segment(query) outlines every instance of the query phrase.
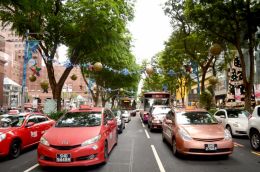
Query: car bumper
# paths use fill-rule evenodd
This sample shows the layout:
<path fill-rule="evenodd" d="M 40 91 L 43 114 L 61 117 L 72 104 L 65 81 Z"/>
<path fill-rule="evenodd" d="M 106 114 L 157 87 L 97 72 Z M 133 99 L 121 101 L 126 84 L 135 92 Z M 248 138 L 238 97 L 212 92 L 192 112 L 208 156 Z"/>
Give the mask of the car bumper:
<path fill-rule="evenodd" d="M 247 128 L 244 128 L 234 127 L 232 131 L 232 134 L 238 136 L 243 136 L 247 135 Z"/>
<path fill-rule="evenodd" d="M 227 155 L 232 154 L 234 145 L 232 140 L 228 141 L 222 140 L 223 141 L 210 142 L 196 141 L 194 140 L 190 141 L 186 141 L 180 140 L 182 141 L 177 141 L 177 151 L 183 154 L 196 155 Z M 217 146 L 217 150 L 213 151 L 206 151 L 205 148 L 205 144 L 216 144 Z"/>
<path fill-rule="evenodd" d="M 42 166 L 59 166 L 63 167 L 74 166 L 87 166 L 101 163 L 105 161 L 104 154 L 104 148 L 103 144 L 92 144 L 87 146 L 75 148 L 71 150 L 58 150 L 54 148 L 45 146 L 41 144 L 39 144 L 38 149 L 38 163 Z M 71 156 L 71 162 L 57 162 L 56 159 L 56 155 L 59 154 L 70 154 Z M 94 145 L 99 147 L 95 151 L 94 147 Z"/>
<path fill-rule="evenodd" d="M 160 122 L 151 122 L 151 126 L 150 124 L 151 129 L 162 129 L 162 123 Z"/>

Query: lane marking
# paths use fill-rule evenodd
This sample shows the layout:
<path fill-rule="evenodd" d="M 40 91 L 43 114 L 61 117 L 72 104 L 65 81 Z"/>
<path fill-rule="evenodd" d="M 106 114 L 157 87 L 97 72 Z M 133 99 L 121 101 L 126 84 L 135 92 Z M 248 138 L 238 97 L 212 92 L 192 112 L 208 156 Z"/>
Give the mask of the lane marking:
<path fill-rule="evenodd" d="M 39 164 L 35 164 L 35 165 L 24 171 L 24 172 L 28 172 L 33 170 L 34 169 L 39 166 Z"/>
<path fill-rule="evenodd" d="M 145 128 L 145 125 L 142 123 L 143 128 Z"/>
<path fill-rule="evenodd" d="M 151 145 L 152 150 L 155 157 L 157 163 L 159 167 L 160 172 L 165 172 L 165 170 L 160 159 L 156 150 L 154 146 L 155 145 Z"/>
<path fill-rule="evenodd" d="M 150 139 L 150 137 L 146 129 L 144 129 L 145 132 L 148 139 Z"/>
<path fill-rule="evenodd" d="M 252 151 L 250 152 L 256 155 L 260 156 L 260 152 L 256 152 Z"/>
<path fill-rule="evenodd" d="M 243 147 L 245 146 L 236 142 L 234 142 L 234 146 L 237 147 Z"/>
<path fill-rule="evenodd" d="M 134 155 L 134 154 L 135 140 L 133 140 L 131 146 L 130 160 L 129 165 L 129 172 L 132 172 L 133 170 Z"/>

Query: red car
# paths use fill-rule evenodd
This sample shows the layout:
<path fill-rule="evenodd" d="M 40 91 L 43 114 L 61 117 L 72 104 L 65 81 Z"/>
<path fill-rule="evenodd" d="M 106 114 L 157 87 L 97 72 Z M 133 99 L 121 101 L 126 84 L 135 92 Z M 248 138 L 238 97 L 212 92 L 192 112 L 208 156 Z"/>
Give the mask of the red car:
<path fill-rule="evenodd" d="M 70 111 L 65 114 L 57 121 L 56 125 L 46 132 L 41 139 L 40 143 L 38 147 L 38 161 L 41 166 L 85 166 L 102 163 L 108 161 L 108 156 L 113 147 L 117 144 L 118 135 L 117 134 L 117 122 L 111 110 L 105 108 L 91 107 L 83 107 L 80 109 L 75 109 Z"/>
<path fill-rule="evenodd" d="M 19 156 L 21 152 L 21 150 L 30 146 L 36 144 L 40 141 L 40 139 L 44 132 L 50 128 L 55 122 L 47 117 L 47 116 L 41 114 L 23 113 L 19 113 L 21 114 L 11 115 L 7 114 L 3 115 L 0 116 L 0 156 L 5 156 L 9 155 L 11 158 L 15 158 Z"/>

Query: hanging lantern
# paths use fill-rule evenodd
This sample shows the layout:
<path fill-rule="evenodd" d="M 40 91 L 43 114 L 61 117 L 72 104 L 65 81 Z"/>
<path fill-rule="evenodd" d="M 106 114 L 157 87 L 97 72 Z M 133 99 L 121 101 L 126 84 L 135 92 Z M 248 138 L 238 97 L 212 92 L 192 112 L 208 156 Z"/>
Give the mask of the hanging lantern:
<path fill-rule="evenodd" d="M 101 63 L 100 62 L 96 62 L 93 66 L 94 71 L 98 72 L 102 70 L 103 67 Z"/>
<path fill-rule="evenodd" d="M 73 74 L 70 78 L 75 81 L 76 79 L 77 81 L 77 75 Z"/>
<path fill-rule="evenodd" d="M 43 90 L 43 93 L 48 93 L 48 87 L 49 89 L 48 81 L 46 80 L 43 81 L 42 82 L 41 80 L 40 85 Z"/>
<path fill-rule="evenodd" d="M 149 75 L 153 74 L 154 70 L 153 72 L 153 67 L 151 65 L 147 65 L 146 68 L 146 73 Z"/>
<path fill-rule="evenodd" d="M 121 93 L 122 92 L 125 90 L 122 88 L 119 89 Z"/>
<path fill-rule="evenodd" d="M 215 43 L 212 45 L 211 46 L 209 50 L 209 52 L 213 55 L 219 55 L 221 53 L 222 49 L 220 45 L 216 43 Z"/>
<path fill-rule="evenodd" d="M 35 77 L 37 76 L 31 75 L 30 75 L 29 79 L 31 82 L 35 82 L 37 78 Z"/>

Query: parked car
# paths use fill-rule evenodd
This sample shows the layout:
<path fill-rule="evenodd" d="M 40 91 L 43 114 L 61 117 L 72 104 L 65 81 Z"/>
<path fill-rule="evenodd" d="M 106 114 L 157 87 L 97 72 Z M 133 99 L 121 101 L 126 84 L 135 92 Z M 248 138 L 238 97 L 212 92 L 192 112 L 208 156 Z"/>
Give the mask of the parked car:
<path fill-rule="evenodd" d="M 125 122 L 122 115 L 122 111 L 120 110 L 113 110 L 113 112 L 117 120 L 117 127 L 118 133 L 122 133 L 125 127 Z"/>
<path fill-rule="evenodd" d="M 162 137 L 163 141 L 169 142 L 172 146 L 173 154 L 177 156 L 181 154 L 182 155 L 188 154 L 195 155 L 223 155 L 227 157 L 233 152 L 234 145 L 229 131 L 223 128 L 221 124 L 205 110 L 200 110 L 198 109 L 192 110 L 182 109 L 184 110 L 176 111 L 172 110 L 167 113 L 166 117 L 163 122 L 162 127 Z"/>
<path fill-rule="evenodd" d="M 8 114 L 11 115 L 16 115 L 20 113 L 20 111 L 16 109 L 12 109 L 8 111 Z"/>
<path fill-rule="evenodd" d="M 227 129 L 228 129 L 231 134 L 231 135 L 242 136 L 247 135 L 248 122 L 248 118 L 250 114 L 248 111 L 239 109 L 221 109 L 216 112 L 215 112 L 214 116 L 218 121 L 222 123 L 223 126 Z"/>
<path fill-rule="evenodd" d="M 127 123 L 131 121 L 131 116 L 129 111 L 125 110 L 123 110 L 122 116 L 125 122 L 127 122 Z"/>
<path fill-rule="evenodd" d="M 0 118 L 0 156 L 5 156 L 9 155 L 12 158 L 16 158 L 20 155 L 21 151 L 22 150 L 26 148 L 35 144 L 39 143 L 40 139 L 44 132 L 46 132 L 50 127 L 54 125 L 55 121 L 50 119 L 46 116 L 41 114 L 25 113 L 21 113 L 19 114 L 11 115 L 7 114 L 1 115 Z"/>
<path fill-rule="evenodd" d="M 250 140 L 251 146 L 254 150 L 260 150 L 260 105 L 259 105 L 255 107 L 253 112 L 251 116 L 249 117 L 248 126 L 247 134 L 248 134 Z"/>
<path fill-rule="evenodd" d="M 46 132 L 42 137 L 39 144 L 38 149 L 38 163 L 42 166 L 85 166 L 97 164 L 104 163 L 108 161 L 109 154 L 114 146 L 117 144 L 118 137 L 117 132 L 117 124 L 116 119 L 114 115 L 111 110 L 105 108 L 97 107 L 84 107 L 84 108 L 72 110 L 66 113 L 57 121 L 56 125 Z"/>
<path fill-rule="evenodd" d="M 163 128 L 160 126 L 162 126 L 162 122 L 166 115 L 171 109 L 169 106 L 161 105 L 154 105 L 151 110 L 151 112 L 148 118 L 148 127 L 150 130 L 151 132 L 154 129 L 159 129 Z"/>

